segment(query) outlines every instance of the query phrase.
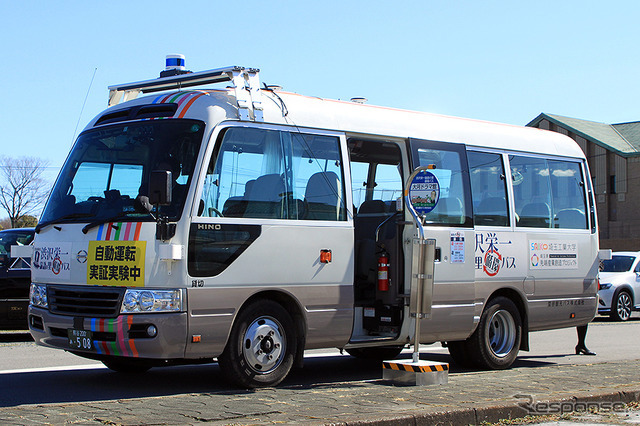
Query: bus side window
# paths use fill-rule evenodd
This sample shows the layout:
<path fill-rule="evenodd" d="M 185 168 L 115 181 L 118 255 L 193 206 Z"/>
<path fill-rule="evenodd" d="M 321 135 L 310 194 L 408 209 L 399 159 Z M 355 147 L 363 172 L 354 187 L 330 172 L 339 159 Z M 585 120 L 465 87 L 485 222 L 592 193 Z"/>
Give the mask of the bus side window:
<path fill-rule="evenodd" d="M 522 227 L 554 228 L 565 229 L 587 229 L 585 194 L 585 187 L 579 163 L 566 161 L 511 155 L 509 158 L 514 189 L 515 207 L 518 219 L 517 226 Z"/>
<path fill-rule="evenodd" d="M 551 228 L 552 223 L 551 210 L 552 201 L 548 167 L 546 159 L 534 157 L 516 156 L 512 154 L 509 158 L 511 168 L 516 216 L 517 220 L 516 225 L 522 227 Z"/>
<path fill-rule="evenodd" d="M 473 225 L 472 210 L 472 203 L 469 179 L 469 170 L 465 146 L 461 144 L 455 144 L 440 142 L 411 139 L 413 167 L 429 167 L 428 172 L 433 175 L 437 184 L 437 191 L 433 191 L 431 202 L 435 202 L 433 209 L 425 215 L 425 223 L 435 225 L 458 226 L 465 226 L 469 227 Z"/>
<path fill-rule="evenodd" d="M 384 164 L 366 163 L 353 161 L 351 164 L 352 178 L 353 201 L 357 210 L 364 203 L 376 200 L 384 203 L 383 212 L 395 212 L 395 203 L 397 199 L 402 196 L 402 180 L 398 164 Z M 372 176 L 368 176 L 371 169 Z"/>
<path fill-rule="evenodd" d="M 468 151 L 467 156 L 469 165 L 472 197 L 474 209 L 474 219 L 475 225 L 486 226 L 509 226 L 509 220 L 505 173 L 501 154 Z"/>
<path fill-rule="evenodd" d="M 565 229 L 587 229 L 587 222 L 585 196 L 585 186 L 579 163 L 566 161 L 548 160 L 549 166 L 553 203 L 554 228 Z"/>
<path fill-rule="evenodd" d="M 301 200 L 297 218 L 303 220 L 319 220 L 342 221 L 347 220 L 342 166 L 343 162 L 340 154 L 339 139 L 332 136 L 316 135 L 291 132 L 291 145 L 290 154 L 286 156 L 287 174 L 295 200 Z"/>
<path fill-rule="evenodd" d="M 338 138 L 331 136 L 316 135 L 267 129 L 232 127 L 223 132 L 216 158 L 212 159 L 205 181 L 198 214 L 207 217 L 237 217 L 271 219 L 316 220 L 346 220 L 342 166 Z"/>

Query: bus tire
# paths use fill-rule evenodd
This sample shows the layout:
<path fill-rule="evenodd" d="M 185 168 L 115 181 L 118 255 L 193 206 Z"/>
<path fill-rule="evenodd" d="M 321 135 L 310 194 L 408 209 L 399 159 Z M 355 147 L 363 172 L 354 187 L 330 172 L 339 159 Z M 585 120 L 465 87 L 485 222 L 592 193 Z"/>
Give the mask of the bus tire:
<path fill-rule="evenodd" d="M 477 328 L 467 341 L 470 358 L 477 367 L 495 370 L 505 369 L 510 367 L 518 355 L 522 334 L 522 322 L 520 313 L 513 301 L 503 296 L 499 296 L 492 299 L 488 302 L 482 314 Z"/>
<path fill-rule="evenodd" d="M 459 366 L 465 368 L 470 368 L 474 366 L 474 363 L 470 356 L 470 353 L 467 345 L 467 341 L 451 341 L 447 343 L 447 347 L 450 355 L 455 363 Z"/>
<path fill-rule="evenodd" d="M 359 359 L 378 360 L 390 360 L 395 358 L 401 353 L 405 346 L 386 346 L 384 347 L 372 347 L 354 348 L 346 349 L 347 353 L 352 356 Z"/>
<path fill-rule="evenodd" d="M 142 362 L 138 362 L 140 360 L 124 358 L 115 357 L 111 358 L 102 360 L 102 362 L 105 366 L 111 370 L 119 373 L 130 374 L 139 374 L 144 373 L 149 370 L 151 366 Z"/>
<path fill-rule="evenodd" d="M 247 388 L 274 386 L 280 383 L 287 375 L 293 366 L 297 349 L 297 341 L 294 324 L 292 318 L 285 308 L 271 300 L 260 300 L 250 304 L 240 312 L 233 326 L 225 349 L 218 359 L 219 366 L 229 381 L 236 385 Z"/>

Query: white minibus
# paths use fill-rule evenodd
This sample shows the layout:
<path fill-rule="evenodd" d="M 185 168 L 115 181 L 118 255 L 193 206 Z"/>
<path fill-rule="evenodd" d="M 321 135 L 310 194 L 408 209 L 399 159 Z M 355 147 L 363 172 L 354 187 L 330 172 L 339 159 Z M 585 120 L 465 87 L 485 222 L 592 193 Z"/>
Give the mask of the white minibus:
<path fill-rule="evenodd" d="M 186 72 L 179 57 L 171 57 L 160 78 L 110 87 L 109 108 L 94 118 L 76 140 L 59 175 L 35 232 L 28 327 L 37 344 L 102 361 L 111 370 L 137 373 L 155 366 L 218 361 L 223 373 L 236 385 L 250 388 L 277 385 L 293 367 L 302 365 L 304 349 L 339 348 L 356 357 L 390 359 L 415 342 L 416 316 L 419 322 L 419 343 L 443 342 L 457 364 L 484 369 L 502 369 L 512 365 L 520 349 L 527 350 L 529 332 L 587 324 L 597 310 L 598 235 L 595 205 L 587 161 L 579 146 L 567 136 L 542 130 L 368 105 L 299 95 L 271 86 L 260 87 L 258 69 L 231 67 L 199 72 Z M 409 201 L 419 208 L 424 237 L 435 241 L 428 315 L 411 315 L 412 290 L 422 258 L 415 256 L 418 228 L 407 204 L 406 182 L 415 169 L 424 168 L 424 190 Z"/>

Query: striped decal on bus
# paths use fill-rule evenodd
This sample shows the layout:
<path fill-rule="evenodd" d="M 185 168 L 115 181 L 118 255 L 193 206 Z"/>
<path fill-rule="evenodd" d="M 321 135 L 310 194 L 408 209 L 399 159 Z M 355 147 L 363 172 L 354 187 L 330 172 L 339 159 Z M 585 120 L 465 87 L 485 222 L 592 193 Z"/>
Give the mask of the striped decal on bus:
<path fill-rule="evenodd" d="M 142 222 L 119 222 L 117 223 L 108 223 L 100 225 L 98 230 L 97 241 L 138 241 L 140 236 L 140 231 L 142 226 Z"/>
<path fill-rule="evenodd" d="M 208 95 L 208 92 L 204 91 L 190 91 L 186 92 L 172 93 L 158 96 L 154 99 L 153 104 L 162 103 L 178 103 L 178 109 L 175 114 L 174 118 L 183 118 L 186 114 L 189 109 L 197 99 L 204 95 Z"/>
<path fill-rule="evenodd" d="M 93 343 L 98 354 L 136 357 L 140 356 L 135 346 L 134 340 L 126 337 L 133 321 L 133 316 L 128 315 L 122 316 L 116 319 L 110 319 L 94 318 L 90 319 L 90 330 L 93 332 L 108 332 L 116 334 L 116 342 L 110 342 L 94 340 Z"/>

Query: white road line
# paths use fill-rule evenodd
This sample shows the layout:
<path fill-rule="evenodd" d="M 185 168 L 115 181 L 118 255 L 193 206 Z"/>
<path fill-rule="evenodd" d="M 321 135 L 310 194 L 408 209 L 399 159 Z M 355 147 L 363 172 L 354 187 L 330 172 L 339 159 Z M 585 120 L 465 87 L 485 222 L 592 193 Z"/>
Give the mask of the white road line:
<path fill-rule="evenodd" d="M 304 357 L 307 358 L 328 357 L 331 356 L 349 356 L 346 351 L 341 355 L 337 349 L 329 350 L 331 349 L 321 349 L 317 350 L 306 351 Z M 420 354 L 423 355 L 433 352 L 447 352 L 448 354 L 448 349 L 443 347 L 438 346 L 434 347 L 421 348 Z M 413 354 L 413 347 L 402 350 L 402 354 Z"/>
<path fill-rule="evenodd" d="M 102 369 L 106 368 L 103 364 L 88 364 L 86 365 L 76 365 L 58 366 L 46 367 L 32 368 L 20 369 L 4 370 L 0 370 L 0 375 L 5 374 L 31 373 L 42 372 L 66 371 L 77 370 Z"/>

